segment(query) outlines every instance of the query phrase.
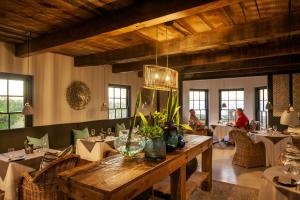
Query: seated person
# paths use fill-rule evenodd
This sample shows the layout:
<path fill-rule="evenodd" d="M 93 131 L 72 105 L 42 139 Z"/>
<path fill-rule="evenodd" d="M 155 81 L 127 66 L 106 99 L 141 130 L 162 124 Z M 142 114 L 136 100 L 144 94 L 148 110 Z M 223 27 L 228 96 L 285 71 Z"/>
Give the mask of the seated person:
<path fill-rule="evenodd" d="M 234 124 L 234 125 L 239 128 L 247 130 L 249 129 L 249 121 L 246 115 L 244 114 L 243 109 L 239 108 L 237 109 L 236 110 L 237 119 Z"/>
<path fill-rule="evenodd" d="M 193 109 L 191 109 L 189 110 L 190 114 L 189 125 L 194 129 L 200 126 L 204 126 L 206 124 L 202 121 L 200 120 L 196 117 L 195 110 Z"/>

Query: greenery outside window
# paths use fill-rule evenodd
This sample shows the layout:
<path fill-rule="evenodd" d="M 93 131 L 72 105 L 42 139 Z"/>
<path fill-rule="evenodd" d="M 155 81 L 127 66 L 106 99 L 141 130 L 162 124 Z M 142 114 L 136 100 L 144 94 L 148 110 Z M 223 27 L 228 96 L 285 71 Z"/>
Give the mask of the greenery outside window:
<path fill-rule="evenodd" d="M 28 93 L 31 93 L 31 88 L 29 88 L 31 85 L 31 76 L 15 75 L 3 73 L 0 73 L 0 130 L 7 129 L 11 129 L 22 128 L 32 126 L 32 116 L 23 116 L 22 111 L 25 101 L 27 100 L 31 103 L 31 95 Z"/>
<path fill-rule="evenodd" d="M 195 89 L 191 89 L 189 92 L 189 109 L 194 109 L 196 114 L 197 118 L 203 121 L 208 125 L 208 90 L 199 89 L 201 90 Z"/>
<path fill-rule="evenodd" d="M 127 118 L 128 117 L 130 116 L 130 86 L 116 85 L 109 85 L 108 91 L 109 101 L 109 119 Z"/>
<path fill-rule="evenodd" d="M 241 108 L 244 109 L 244 89 L 223 89 L 219 91 L 219 101 L 220 99 L 219 106 L 219 120 L 221 120 L 223 122 L 234 122 L 236 119 L 236 115 L 235 111 L 237 108 Z"/>

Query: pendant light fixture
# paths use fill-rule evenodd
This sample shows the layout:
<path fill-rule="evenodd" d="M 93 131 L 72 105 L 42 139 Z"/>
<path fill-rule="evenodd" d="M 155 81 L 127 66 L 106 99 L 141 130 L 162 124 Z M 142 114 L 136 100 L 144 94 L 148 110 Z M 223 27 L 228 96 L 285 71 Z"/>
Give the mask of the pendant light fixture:
<path fill-rule="evenodd" d="M 101 111 L 107 111 L 109 109 L 108 106 L 106 98 L 106 90 L 107 92 L 106 87 L 106 68 L 104 68 L 104 80 L 103 78 L 104 82 L 104 92 L 103 93 L 104 99 L 103 103 L 101 107 Z"/>
<path fill-rule="evenodd" d="M 143 70 L 144 88 L 155 90 L 161 90 L 165 91 L 176 90 L 178 89 L 178 72 L 175 70 L 169 68 L 168 63 L 168 51 L 167 54 L 166 67 L 160 66 L 158 65 L 157 60 L 158 53 L 157 50 L 158 30 L 158 27 L 156 27 L 157 31 L 156 46 L 156 65 L 145 65 L 143 66 Z M 170 23 L 165 23 L 166 29 L 166 42 L 168 39 L 168 26 L 172 25 L 172 22 L 168 22 Z"/>
<path fill-rule="evenodd" d="M 22 110 L 22 114 L 25 115 L 33 115 L 33 109 L 29 102 L 28 97 L 26 97 L 26 103 L 25 103 L 23 108 Z M 30 31 L 28 35 L 27 48 L 28 52 L 27 63 L 27 75 L 29 75 L 30 60 L 29 56 L 30 52 L 30 43 L 31 33 Z M 28 87 L 26 87 L 27 93 L 28 95 Z"/>

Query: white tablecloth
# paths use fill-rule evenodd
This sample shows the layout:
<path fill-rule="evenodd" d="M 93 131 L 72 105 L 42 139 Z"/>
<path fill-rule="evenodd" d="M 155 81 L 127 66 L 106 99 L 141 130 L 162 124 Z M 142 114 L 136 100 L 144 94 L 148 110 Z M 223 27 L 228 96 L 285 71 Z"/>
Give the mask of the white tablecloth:
<path fill-rule="evenodd" d="M 300 198 L 300 191 L 295 190 L 295 187 L 291 188 L 278 185 L 273 182 L 273 178 L 276 176 L 280 176 L 284 175 L 284 172 L 283 167 L 279 166 L 275 166 L 277 167 L 272 167 L 265 170 L 263 176 L 262 180 L 263 179 L 259 194 L 259 200 L 299 200 Z M 296 180 L 300 180 L 300 176 L 299 175 L 295 176 L 296 175 L 289 174 L 292 178 Z"/>
<path fill-rule="evenodd" d="M 115 137 L 108 137 L 103 141 L 99 141 L 97 137 L 89 137 L 91 138 L 83 139 L 78 139 L 76 142 L 76 154 L 80 155 L 81 158 L 84 159 L 91 161 L 99 161 L 103 159 L 104 155 L 107 151 L 114 151 L 108 143 L 110 142 L 114 142 L 112 141 L 115 140 Z"/>
<path fill-rule="evenodd" d="M 229 137 L 229 132 L 234 129 L 234 127 L 221 124 L 211 124 L 212 127 L 215 127 L 213 131 L 214 135 L 217 137 L 218 141 L 221 141 L 225 136 L 228 137 Z"/>
<path fill-rule="evenodd" d="M 18 161 L 14 162 L 9 162 L 9 154 L 13 153 L 15 155 L 24 155 L 26 151 L 22 150 L 16 151 L 9 153 L 0 154 L 0 170 L 2 170 L 0 178 L 0 189 L 4 191 L 4 199 L 7 200 L 14 200 L 18 199 L 17 189 L 22 175 L 22 173 L 35 171 L 36 169 L 32 168 L 31 165 L 31 161 L 32 161 L 37 158 L 41 158 L 44 155 L 45 151 L 55 151 L 57 150 L 43 149 L 45 150 L 36 151 L 32 154 L 26 154 L 26 156 L 25 160 Z"/>
<path fill-rule="evenodd" d="M 287 135 L 279 134 L 273 135 L 264 133 L 254 134 L 254 141 L 255 143 L 262 142 L 264 143 L 266 151 L 266 166 L 275 166 L 277 165 L 280 158 L 280 154 L 285 151 L 284 150 L 287 144 L 290 143 L 292 144 L 292 140 L 291 136 Z M 275 142 L 273 141 L 271 137 L 275 137 L 273 138 L 281 141 Z"/>

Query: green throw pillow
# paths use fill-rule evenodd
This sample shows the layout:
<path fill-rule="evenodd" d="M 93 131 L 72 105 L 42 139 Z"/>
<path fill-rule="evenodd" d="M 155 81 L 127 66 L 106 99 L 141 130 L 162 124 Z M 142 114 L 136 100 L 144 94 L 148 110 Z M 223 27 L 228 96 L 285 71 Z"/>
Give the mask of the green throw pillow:
<path fill-rule="evenodd" d="M 49 143 L 48 134 L 45 134 L 44 136 L 39 139 L 40 138 L 36 138 L 28 136 L 27 135 L 28 144 L 33 145 L 34 148 L 39 147 L 49 148 Z"/>
<path fill-rule="evenodd" d="M 115 127 L 115 132 L 118 137 L 120 131 L 125 130 L 126 130 L 126 127 L 124 123 L 120 124 L 117 123 Z"/>
<path fill-rule="evenodd" d="M 84 139 L 89 137 L 89 132 L 88 128 L 84 128 L 83 130 L 78 130 L 72 129 L 73 132 L 74 142 L 76 144 L 77 139 Z"/>

